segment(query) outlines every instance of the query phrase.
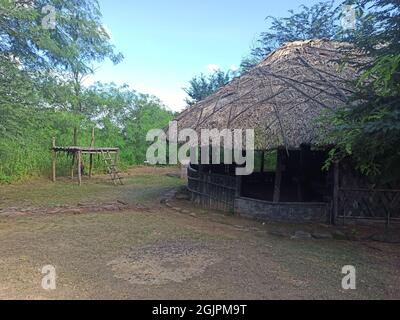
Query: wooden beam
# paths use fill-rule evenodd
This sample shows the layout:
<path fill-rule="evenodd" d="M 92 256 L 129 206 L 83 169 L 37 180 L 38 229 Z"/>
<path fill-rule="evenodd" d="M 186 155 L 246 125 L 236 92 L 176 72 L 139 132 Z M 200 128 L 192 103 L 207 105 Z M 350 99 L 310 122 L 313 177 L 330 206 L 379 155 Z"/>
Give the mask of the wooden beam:
<path fill-rule="evenodd" d="M 307 179 L 307 173 L 308 171 L 306 167 L 307 167 L 307 160 L 312 149 L 307 146 L 301 146 L 300 151 L 300 173 L 298 179 L 298 187 L 297 185 L 298 191 L 298 201 L 300 202 L 304 202 L 305 196 L 305 191 L 304 189 L 305 185 L 304 185 Z"/>
<path fill-rule="evenodd" d="M 90 154 L 89 172 L 89 179 L 93 178 L 92 177 L 93 165 L 93 154 Z M 91 142 L 90 147 L 93 148 L 94 148 L 95 142 L 95 130 L 96 129 L 92 128 L 91 138 Z"/>
<path fill-rule="evenodd" d="M 261 167 L 260 172 L 263 173 L 264 173 L 265 167 L 265 151 L 262 151 L 261 154 Z"/>
<path fill-rule="evenodd" d="M 236 179 L 236 189 L 235 196 L 236 198 L 240 198 L 241 197 L 242 185 L 242 176 L 238 176 L 237 174 Z"/>
<path fill-rule="evenodd" d="M 92 149 L 95 145 L 95 128 L 92 128 L 91 135 L 91 143 L 90 145 Z"/>
<path fill-rule="evenodd" d="M 78 162 L 77 160 L 78 166 L 78 182 L 81 187 L 82 181 L 82 173 L 81 169 L 82 161 L 82 156 L 81 152 L 78 152 L 77 156 Z"/>
<path fill-rule="evenodd" d="M 282 171 L 283 167 L 282 160 L 282 154 L 280 150 L 278 150 L 277 161 L 277 168 L 275 176 L 275 182 L 274 191 L 273 202 L 277 203 L 280 202 L 281 195 L 281 191 Z"/>
<path fill-rule="evenodd" d="M 74 167 L 76 160 L 76 158 L 77 156 L 75 152 L 73 154 L 72 164 L 71 175 L 71 179 L 75 178 L 74 177 Z M 77 129 L 78 128 L 74 127 L 73 132 L 73 140 L 72 142 L 75 147 L 77 144 Z"/>
<path fill-rule="evenodd" d="M 74 179 L 74 175 L 75 165 L 76 154 L 74 153 L 72 158 L 71 171 L 71 177 L 72 181 Z"/>
<path fill-rule="evenodd" d="M 339 216 L 339 202 L 340 182 L 340 167 L 339 162 L 336 161 L 334 164 L 334 173 L 333 171 L 334 177 L 334 181 L 333 200 L 333 211 L 332 224 L 336 224 L 338 216 Z"/>
<path fill-rule="evenodd" d="M 56 165 L 57 153 L 54 149 L 56 145 L 56 139 L 54 136 L 53 139 L 52 144 L 53 148 L 52 155 L 53 155 L 52 172 L 52 181 L 55 182 L 56 182 Z"/>
<path fill-rule="evenodd" d="M 93 167 L 93 154 L 90 154 L 90 158 L 89 169 L 89 179 L 93 178 L 92 177 Z"/>

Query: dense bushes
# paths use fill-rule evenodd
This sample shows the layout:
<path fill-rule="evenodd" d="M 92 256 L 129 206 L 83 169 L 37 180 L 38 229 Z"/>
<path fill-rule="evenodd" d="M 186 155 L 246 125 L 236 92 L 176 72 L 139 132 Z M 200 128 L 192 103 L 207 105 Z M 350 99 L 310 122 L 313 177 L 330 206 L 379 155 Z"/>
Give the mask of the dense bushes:
<path fill-rule="evenodd" d="M 15 119 L 4 124 L 2 137 L 0 139 L 0 183 L 6 183 L 34 176 L 45 175 L 50 175 L 51 165 L 51 156 L 50 149 L 53 137 L 57 138 L 57 145 L 64 146 L 69 146 L 73 144 L 73 128 L 78 127 L 78 145 L 89 146 L 91 139 L 91 129 L 95 127 L 95 145 L 121 148 L 121 166 L 126 167 L 130 165 L 143 164 L 147 150 L 146 137 L 147 131 L 154 128 L 164 128 L 173 117 L 172 113 L 164 108 L 157 99 L 147 96 L 137 94 L 124 87 L 124 91 L 112 85 L 106 86 L 102 85 L 102 90 L 110 93 L 106 105 L 104 100 L 100 99 L 90 106 L 97 111 L 88 116 L 76 115 L 71 112 L 52 108 L 45 109 L 33 108 L 7 108 L 0 104 L 0 114 L 4 115 L 7 109 L 7 119 Z M 58 167 L 60 176 L 68 174 L 71 163 L 71 159 L 61 155 Z M 97 170 L 103 170 L 103 161 L 95 158 Z M 129 95 L 129 98 L 119 100 L 118 95 Z M 93 86 L 90 90 L 98 90 Z"/>

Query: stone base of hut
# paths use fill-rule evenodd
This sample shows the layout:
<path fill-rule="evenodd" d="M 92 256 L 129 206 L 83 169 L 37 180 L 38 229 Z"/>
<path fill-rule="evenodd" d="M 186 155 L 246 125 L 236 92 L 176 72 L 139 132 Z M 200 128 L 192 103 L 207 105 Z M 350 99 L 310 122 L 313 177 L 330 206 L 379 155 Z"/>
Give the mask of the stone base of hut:
<path fill-rule="evenodd" d="M 242 216 L 253 218 L 260 220 L 277 221 L 300 223 L 322 223 L 326 224 L 331 222 L 331 208 L 329 204 L 323 203 L 276 203 L 252 199 L 246 198 L 240 198 L 235 200 L 235 213 L 236 213 Z"/>

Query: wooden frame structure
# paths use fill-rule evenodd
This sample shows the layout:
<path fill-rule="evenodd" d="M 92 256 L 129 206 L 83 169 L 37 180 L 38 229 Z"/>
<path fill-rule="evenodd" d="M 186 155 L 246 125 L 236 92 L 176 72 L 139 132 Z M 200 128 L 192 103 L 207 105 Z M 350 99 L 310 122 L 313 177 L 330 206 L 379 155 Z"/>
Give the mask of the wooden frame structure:
<path fill-rule="evenodd" d="M 94 160 L 93 156 L 97 154 L 102 156 L 106 164 L 109 173 L 115 185 L 117 180 L 122 184 L 122 179 L 119 175 L 117 166 L 119 159 L 120 148 L 111 148 L 107 147 L 95 148 L 94 145 L 94 128 L 92 131 L 91 147 L 80 147 L 76 146 L 62 147 L 56 145 L 56 138 L 53 138 L 52 147 L 53 162 L 52 163 L 52 179 L 55 183 L 57 179 L 57 157 L 59 153 L 64 153 L 72 155 L 73 157 L 71 168 L 71 179 L 74 179 L 74 171 L 76 166 L 77 172 L 78 184 L 81 185 L 83 172 L 82 173 L 83 163 L 83 155 L 89 155 L 89 179 L 93 178 L 92 177 Z M 114 160 L 112 157 L 113 154 Z"/>

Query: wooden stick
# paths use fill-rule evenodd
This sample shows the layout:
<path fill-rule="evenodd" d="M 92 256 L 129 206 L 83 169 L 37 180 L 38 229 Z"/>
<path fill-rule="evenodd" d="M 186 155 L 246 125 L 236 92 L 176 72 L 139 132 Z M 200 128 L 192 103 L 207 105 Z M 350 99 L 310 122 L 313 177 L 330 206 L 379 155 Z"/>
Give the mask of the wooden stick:
<path fill-rule="evenodd" d="M 56 144 L 56 139 L 57 138 L 53 137 L 52 145 L 53 149 L 52 154 L 53 154 L 53 158 L 52 173 L 52 181 L 55 182 L 56 182 L 56 162 L 57 154 L 55 150 Z"/>
<path fill-rule="evenodd" d="M 242 189 L 242 176 L 236 176 L 236 185 L 235 196 L 236 198 L 240 198 L 241 197 Z"/>
<path fill-rule="evenodd" d="M 334 165 L 334 181 L 333 200 L 333 219 L 332 223 L 335 225 L 339 214 L 339 200 L 340 180 L 340 173 L 339 162 L 335 162 Z"/>
<path fill-rule="evenodd" d="M 93 178 L 92 177 L 93 165 L 93 154 L 90 154 L 90 158 L 89 171 L 89 179 Z M 95 142 L 95 130 L 96 129 L 92 128 L 91 139 L 91 148 L 94 148 Z"/>
<path fill-rule="evenodd" d="M 76 157 L 75 152 L 73 154 L 71 168 L 71 178 L 73 181 L 74 177 L 74 171 L 75 161 Z"/>
<path fill-rule="evenodd" d="M 281 195 L 281 191 L 282 171 L 282 159 L 281 150 L 278 150 L 278 154 L 277 163 L 278 161 L 277 168 L 275 178 L 274 194 L 273 198 L 273 202 L 277 203 L 280 202 Z"/>
<path fill-rule="evenodd" d="M 82 179 L 81 164 L 81 160 L 82 160 L 81 156 L 81 152 L 78 152 L 77 156 L 78 160 L 77 163 L 78 161 L 78 181 L 80 187 L 82 183 Z"/>
<path fill-rule="evenodd" d="M 76 153 L 73 153 L 72 165 L 71 174 L 71 179 L 75 178 L 74 177 L 74 167 L 76 159 Z M 73 146 L 77 146 L 77 129 L 76 126 L 73 130 Z"/>
<path fill-rule="evenodd" d="M 265 151 L 262 151 L 261 154 L 261 165 L 260 172 L 263 173 L 264 173 L 265 169 Z"/>
<path fill-rule="evenodd" d="M 89 179 L 93 178 L 92 177 L 93 165 L 93 154 L 90 154 L 90 158 L 89 169 Z"/>
<path fill-rule="evenodd" d="M 95 144 L 95 128 L 92 128 L 91 137 L 91 142 L 90 146 L 93 148 Z"/>

